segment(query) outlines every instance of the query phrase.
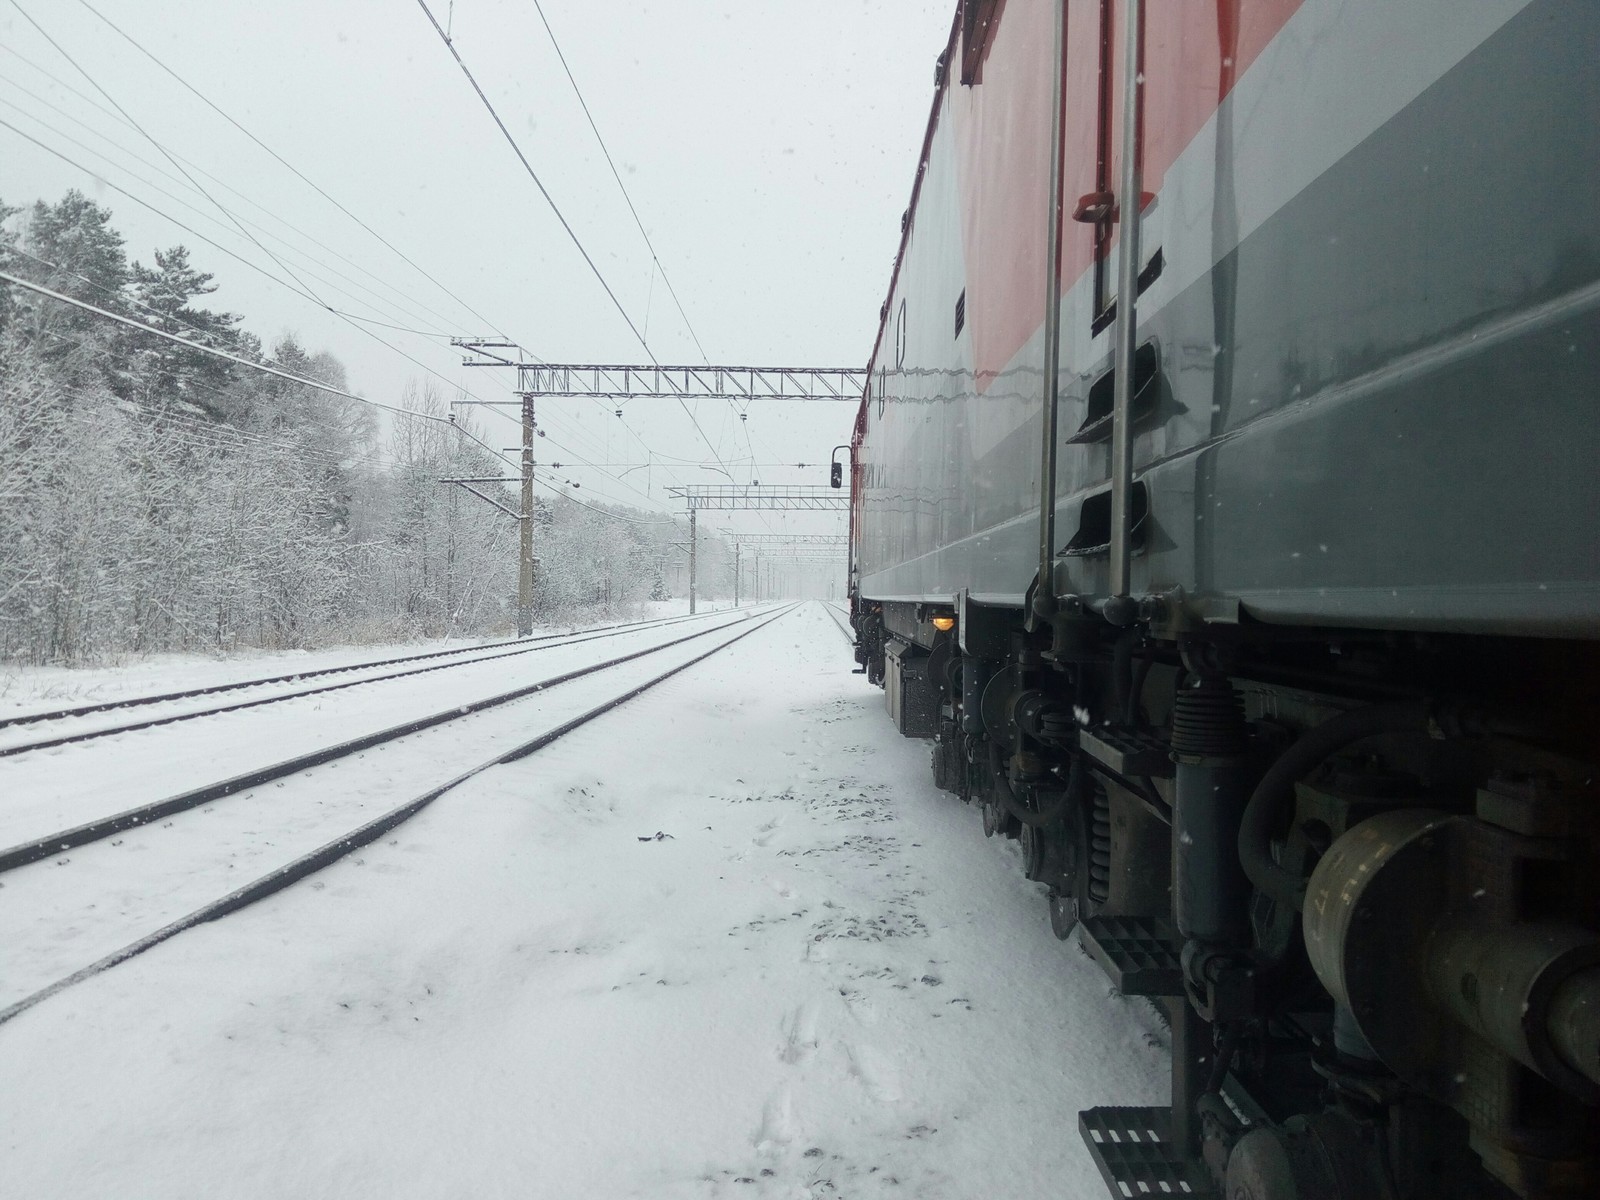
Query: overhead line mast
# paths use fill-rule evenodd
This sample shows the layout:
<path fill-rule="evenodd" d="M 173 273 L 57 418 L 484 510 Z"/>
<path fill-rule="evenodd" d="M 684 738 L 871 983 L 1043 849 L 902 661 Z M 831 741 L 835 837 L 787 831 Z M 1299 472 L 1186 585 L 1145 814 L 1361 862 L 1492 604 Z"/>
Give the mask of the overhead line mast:
<path fill-rule="evenodd" d="M 690 534 L 689 546 L 690 564 L 689 611 L 692 616 L 696 610 L 697 523 L 699 510 L 748 511 L 770 510 L 843 511 L 848 508 L 849 496 L 832 487 L 797 485 L 763 488 L 758 485 L 687 485 L 667 488 L 669 493 L 683 498 L 688 511 Z"/>

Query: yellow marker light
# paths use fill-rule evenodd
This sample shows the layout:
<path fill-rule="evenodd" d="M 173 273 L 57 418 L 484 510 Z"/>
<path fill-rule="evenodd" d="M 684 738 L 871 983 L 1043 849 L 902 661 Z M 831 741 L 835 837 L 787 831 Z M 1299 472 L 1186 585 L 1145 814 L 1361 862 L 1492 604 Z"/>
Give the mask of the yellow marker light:
<path fill-rule="evenodd" d="M 931 618 L 931 624 L 937 629 L 941 631 L 948 631 L 954 628 L 957 619 L 952 615 L 936 615 Z"/>

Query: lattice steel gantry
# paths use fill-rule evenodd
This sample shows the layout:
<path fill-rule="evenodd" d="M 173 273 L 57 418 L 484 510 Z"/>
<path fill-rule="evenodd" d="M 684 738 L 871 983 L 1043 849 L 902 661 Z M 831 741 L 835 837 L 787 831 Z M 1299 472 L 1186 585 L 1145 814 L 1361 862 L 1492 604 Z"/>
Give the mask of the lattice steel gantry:
<path fill-rule="evenodd" d="M 693 399 L 825 401 L 858 402 L 866 388 L 866 368 L 703 365 L 558 364 L 526 361 L 515 343 L 483 339 L 451 338 L 451 344 L 464 350 L 463 366 L 516 368 L 518 375 L 517 395 L 540 397 L 584 397 L 613 400 L 647 397 Z M 492 405 L 511 402 L 482 401 L 477 403 Z"/>
<path fill-rule="evenodd" d="M 817 485 L 781 485 L 764 487 L 758 484 L 673 485 L 665 489 L 668 493 L 683 498 L 690 513 L 699 510 L 747 511 L 760 509 L 787 511 L 848 511 L 849 494 L 839 488 Z"/>

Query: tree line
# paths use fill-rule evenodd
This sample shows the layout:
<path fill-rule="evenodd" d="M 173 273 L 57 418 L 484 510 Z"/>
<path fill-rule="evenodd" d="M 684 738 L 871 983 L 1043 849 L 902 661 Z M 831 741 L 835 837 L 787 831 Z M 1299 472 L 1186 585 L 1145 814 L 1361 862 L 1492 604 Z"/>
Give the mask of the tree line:
<path fill-rule="evenodd" d="M 439 478 L 506 475 L 506 465 L 445 420 L 450 406 L 432 383 L 413 383 L 388 402 L 423 415 L 378 423 L 370 406 L 216 358 L 0 281 L 0 661 L 76 664 L 157 651 L 223 651 L 510 632 L 515 621 L 517 523 Z M 74 190 L 57 202 L 0 208 L 0 261 L 7 272 L 151 327 L 345 390 L 342 364 L 286 335 L 270 347 L 242 327 L 242 316 L 203 306 L 217 286 L 180 245 L 154 252 L 150 266 L 130 258 L 108 210 Z M 682 527 L 618 507 L 579 504 L 559 496 L 537 503 L 536 612 L 546 622 L 628 614 L 644 599 L 665 599 Z"/>

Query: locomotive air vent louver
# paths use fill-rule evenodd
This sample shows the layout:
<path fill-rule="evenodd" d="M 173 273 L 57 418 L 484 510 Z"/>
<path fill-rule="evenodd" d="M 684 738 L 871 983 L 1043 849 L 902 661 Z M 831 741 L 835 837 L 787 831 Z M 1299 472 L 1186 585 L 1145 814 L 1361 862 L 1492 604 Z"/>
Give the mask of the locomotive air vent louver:
<path fill-rule="evenodd" d="M 965 322 L 965 290 L 963 289 L 958 297 L 955 307 L 954 330 L 955 337 L 959 337 L 963 330 Z"/>
<path fill-rule="evenodd" d="M 1112 370 L 1102 375 L 1090 388 L 1084 419 L 1078 430 L 1066 440 L 1068 444 L 1102 441 L 1110 438 L 1113 415 L 1116 371 Z M 1154 411 L 1159 388 L 1159 355 L 1154 341 L 1148 341 L 1136 350 L 1134 365 L 1134 391 L 1131 400 L 1131 417 L 1136 424 Z"/>
<path fill-rule="evenodd" d="M 1070 541 L 1059 552 L 1062 556 L 1085 557 L 1109 553 L 1111 538 L 1111 491 L 1107 489 L 1087 496 L 1082 502 L 1077 530 Z M 1142 550 L 1145 542 L 1144 529 L 1149 506 L 1148 489 L 1144 481 L 1135 481 L 1130 491 L 1131 549 L 1134 553 Z"/>

